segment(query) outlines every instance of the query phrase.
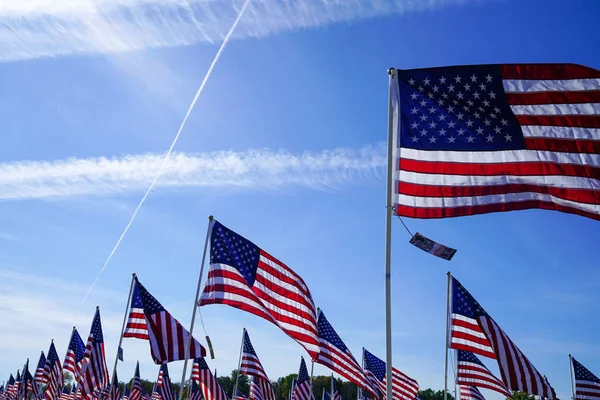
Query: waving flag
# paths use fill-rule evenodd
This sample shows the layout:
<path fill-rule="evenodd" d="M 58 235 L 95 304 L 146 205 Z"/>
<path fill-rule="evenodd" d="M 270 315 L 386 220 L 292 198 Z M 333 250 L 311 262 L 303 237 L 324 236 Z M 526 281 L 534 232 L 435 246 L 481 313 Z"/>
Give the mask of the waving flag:
<path fill-rule="evenodd" d="M 64 370 L 66 370 L 72 373 L 75 381 L 78 381 L 82 365 L 84 359 L 85 349 L 85 345 L 78 332 L 74 326 L 71 337 L 63 365 Z"/>
<path fill-rule="evenodd" d="M 184 359 L 189 333 L 146 289 L 139 281 L 136 275 L 132 292 L 131 303 L 128 321 L 124 333 L 124 337 L 130 337 L 148 340 L 150 344 L 152 358 L 156 364 L 161 364 Z M 190 348 L 189 358 L 196 358 L 206 355 L 206 351 L 200 343 L 192 337 Z"/>
<path fill-rule="evenodd" d="M 46 360 L 46 358 L 43 351 L 42 351 L 38 362 L 37 367 L 34 373 L 34 378 L 35 382 L 41 385 L 45 383 L 44 380 L 44 368 Z"/>
<path fill-rule="evenodd" d="M 87 360 L 83 365 L 80 375 L 81 384 L 79 389 L 82 399 L 87 400 L 94 396 L 94 392 L 106 388 L 109 382 L 109 376 L 106 361 L 103 335 L 99 308 L 97 308 L 95 314 L 88 339 L 84 356 Z"/>
<path fill-rule="evenodd" d="M 299 369 L 298 378 L 293 386 L 293 390 L 291 400 L 309 400 L 314 399 L 311 388 L 311 384 L 310 377 L 307 370 L 306 364 L 303 357 L 301 357 L 300 367 Z"/>
<path fill-rule="evenodd" d="M 17 392 L 17 400 L 26 400 L 31 392 L 31 384 L 33 380 L 32 376 L 29 372 L 29 360 L 28 358 L 24 366 Z"/>
<path fill-rule="evenodd" d="M 157 387 L 156 392 L 161 396 L 162 400 L 174 400 L 171 382 L 169 375 L 167 364 L 162 364 L 159 373 L 157 381 Z"/>
<path fill-rule="evenodd" d="M 46 400 L 55 400 L 60 397 L 63 384 L 63 371 L 61 363 L 53 342 L 52 340 L 44 367 L 43 378 L 46 384 L 46 389 L 45 396 Z"/>
<path fill-rule="evenodd" d="M 262 390 L 263 387 L 265 386 L 261 384 L 259 377 L 253 376 L 251 380 L 250 385 L 249 400 L 266 400 L 266 398 Z"/>
<path fill-rule="evenodd" d="M 315 362 L 326 366 L 357 385 L 377 398 L 376 390 L 370 384 L 360 366 L 352 354 L 330 324 L 320 309 L 317 321 L 320 346 L 320 350 Z"/>
<path fill-rule="evenodd" d="M 132 384 L 131 391 L 129 396 L 129 400 L 141 400 L 142 396 L 142 391 L 143 391 L 141 383 L 140 375 L 139 370 L 139 360 L 136 364 L 136 367 Z"/>
<path fill-rule="evenodd" d="M 325 390 L 324 389 L 322 399 L 325 400 L 342 400 L 341 396 L 338 391 L 337 388 L 335 391 L 334 389 L 333 397 L 330 393 Z"/>
<path fill-rule="evenodd" d="M 240 366 L 239 373 L 246 375 L 255 377 L 255 382 L 259 388 L 261 399 L 259 400 L 275 400 L 275 395 L 269 379 L 253 347 L 248 334 L 244 328 L 243 334 L 242 356 Z M 249 396 L 252 400 L 252 391 Z M 258 391 L 256 395 L 258 397 Z"/>
<path fill-rule="evenodd" d="M 109 400 L 119 400 L 120 398 L 120 391 L 118 379 L 116 371 L 115 371 L 113 375 L 112 381 L 110 387 Z"/>
<path fill-rule="evenodd" d="M 215 377 L 210 370 L 204 358 L 201 357 L 194 360 L 192 371 L 192 380 L 200 384 L 202 394 L 205 400 L 228 400 L 227 396 Z"/>
<path fill-rule="evenodd" d="M 232 400 L 246 400 L 248 399 L 238 388 Z"/>
<path fill-rule="evenodd" d="M 503 381 L 508 389 L 515 391 L 521 391 L 551 399 L 557 398 L 554 390 L 543 376 L 537 370 L 529 360 L 462 285 L 452 276 L 452 307 L 451 330 L 451 348 L 470 351 L 486 356 L 491 356 L 497 359 Z"/>
<path fill-rule="evenodd" d="M 306 349 L 310 356 L 315 359 L 319 348 L 317 334 L 315 306 L 310 291 L 301 277 L 283 263 L 243 237 L 225 227 L 217 221 L 213 221 L 211 229 L 210 267 L 207 281 L 199 302 L 201 306 L 211 304 L 225 304 L 254 314 L 274 323 Z"/>
<path fill-rule="evenodd" d="M 482 394 L 477 387 L 473 386 L 469 386 L 459 385 L 460 391 L 460 400 L 486 400 Z"/>
<path fill-rule="evenodd" d="M 396 126 L 396 168 L 400 174 L 395 188 L 398 215 L 420 218 L 439 218 L 535 208 L 554 210 L 600 219 L 600 190 L 598 184 L 600 159 L 600 71 L 575 64 L 523 64 L 519 65 L 473 65 L 396 71 L 398 79 L 391 81 Z"/>
<path fill-rule="evenodd" d="M 202 394 L 201 394 L 199 386 L 196 380 L 192 380 L 191 382 L 190 395 L 190 400 L 202 400 Z"/>
<path fill-rule="evenodd" d="M 60 396 L 60 400 L 70 400 L 71 393 L 71 389 L 69 387 L 65 386 L 64 388 L 63 386 L 62 392 Z"/>
<path fill-rule="evenodd" d="M 456 383 L 465 386 L 474 386 L 489 389 L 497 392 L 511 399 L 512 395 L 507 389 L 503 382 L 494 376 L 489 370 L 473 353 L 462 350 L 457 350 L 457 369 L 456 373 L 457 378 Z"/>
<path fill-rule="evenodd" d="M 6 386 L 5 395 L 8 400 L 13 400 L 16 395 L 16 393 L 14 389 L 15 385 L 15 379 L 11 373 L 9 379 L 7 382 Z"/>
<path fill-rule="evenodd" d="M 365 349 L 363 349 L 364 361 L 364 372 L 370 384 L 377 389 L 385 396 L 386 390 L 386 363 Z M 392 369 L 392 392 L 394 400 L 414 400 L 419 390 L 419 385 L 417 381 L 409 377 L 394 367 Z"/>
<path fill-rule="evenodd" d="M 575 379 L 575 384 L 576 400 L 596 400 L 600 399 L 600 379 L 572 357 L 571 357 Z"/>
<path fill-rule="evenodd" d="M 129 388 L 125 387 L 125 389 L 124 393 L 121 397 L 122 400 L 129 400 L 130 396 L 130 392 Z"/>

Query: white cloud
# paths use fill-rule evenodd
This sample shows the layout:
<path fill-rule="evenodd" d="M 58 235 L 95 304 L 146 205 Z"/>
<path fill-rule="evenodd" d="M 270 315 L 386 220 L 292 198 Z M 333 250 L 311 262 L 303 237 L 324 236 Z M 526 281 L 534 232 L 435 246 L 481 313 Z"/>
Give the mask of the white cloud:
<path fill-rule="evenodd" d="M 223 39 L 242 4 L 240 0 L 78 0 L 0 0 L 0 60 L 5 61 L 84 53 L 110 53 L 155 48 L 218 42 Z M 444 6 L 465 3 L 473 0 L 298 0 L 291 1 L 270 0 L 253 0 L 234 35 L 235 38 L 262 37 L 279 32 L 323 26 L 335 23 L 394 14 L 440 8 Z"/>
<path fill-rule="evenodd" d="M 293 186 L 318 189 L 337 188 L 366 179 L 379 179 L 383 177 L 386 158 L 383 146 L 373 146 L 357 150 L 340 149 L 294 154 L 287 151 L 253 150 L 242 152 L 229 151 L 209 153 L 174 153 L 157 183 L 157 188 L 187 188 L 191 187 L 228 188 L 243 188 L 247 190 L 270 190 Z M 56 161 L 23 161 L 0 164 L 0 199 L 23 199 L 123 193 L 147 188 L 157 172 L 163 159 L 164 154 L 147 154 L 143 155 L 128 155 L 112 158 L 69 159 Z"/>

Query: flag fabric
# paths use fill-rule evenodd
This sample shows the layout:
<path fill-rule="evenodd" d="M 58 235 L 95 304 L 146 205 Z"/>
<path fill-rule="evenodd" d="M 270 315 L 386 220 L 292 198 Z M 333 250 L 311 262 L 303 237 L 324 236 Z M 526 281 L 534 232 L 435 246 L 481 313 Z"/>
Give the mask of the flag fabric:
<path fill-rule="evenodd" d="M 575 384 L 576 400 L 596 400 L 600 399 L 600 379 L 571 356 L 575 378 Z"/>
<path fill-rule="evenodd" d="M 252 376 L 252 378 L 250 382 L 250 385 L 249 400 L 266 400 L 266 398 L 263 393 L 262 389 L 264 385 L 261 385 L 261 379 L 260 379 L 256 376 Z"/>
<path fill-rule="evenodd" d="M 125 386 L 125 391 L 123 395 L 121 397 L 122 400 L 129 400 L 130 396 L 130 389 L 126 387 Z"/>
<path fill-rule="evenodd" d="M 350 351 L 330 324 L 321 309 L 319 310 L 318 319 L 317 319 L 320 350 L 315 362 L 326 366 L 347 379 L 374 396 L 377 397 L 376 389 L 371 386 L 362 369 Z"/>
<path fill-rule="evenodd" d="M 451 336 L 451 347 L 460 350 L 466 350 L 482 355 L 497 359 L 502 379 L 508 389 L 514 391 L 521 391 L 531 394 L 551 399 L 557 398 L 554 390 L 545 378 L 537 370 L 529 360 L 484 309 L 456 279 L 452 276 L 452 295 Z"/>
<path fill-rule="evenodd" d="M 7 381 L 5 393 L 5 397 L 10 400 L 14 398 L 16 393 L 15 393 L 14 389 L 15 385 L 15 379 L 11 373 L 8 381 Z"/>
<path fill-rule="evenodd" d="M 248 333 L 244 328 L 242 343 L 242 356 L 240 366 L 239 373 L 257 378 L 256 383 L 260 389 L 261 400 L 275 400 L 275 395 L 269 379 L 253 347 L 249 337 Z M 250 393 L 250 397 L 252 400 L 252 393 Z"/>
<path fill-rule="evenodd" d="M 213 221 L 211 229 L 210 265 L 207 281 L 199 302 L 200 306 L 211 304 L 225 304 L 249 312 L 272 322 L 307 350 L 312 359 L 316 358 L 319 348 L 316 323 L 316 309 L 310 291 L 301 277 L 283 263 L 243 237 L 225 227 L 217 221 Z"/>
<path fill-rule="evenodd" d="M 191 383 L 190 396 L 190 400 L 202 400 L 202 395 L 197 381 L 192 379 Z"/>
<path fill-rule="evenodd" d="M 199 383 L 204 400 L 228 400 L 227 396 L 215 377 L 210 370 L 204 358 L 201 357 L 194 360 L 192 371 L 192 381 Z"/>
<path fill-rule="evenodd" d="M 311 400 L 314 398 L 312 393 L 310 377 L 303 356 L 301 359 L 299 370 L 298 377 L 293 388 L 291 400 Z"/>
<path fill-rule="evenodd" d="M 62 392 L 60 396 L 60 400 L 70 400 L 71 392 L 70 388 L 66 386 L 64 388 L 63 386 Z"/>
<path fill-rule="evenodd" d="M 46 358 L 44 352 L 42 351 L 38 362 L 37 367 L 34 373 L 34 381 L 41 385 L 45 383 L 44 378 L 44 368 L 46 360 Z"/>
<path fill-rule="evenodd" d="M 476 355 L 470 352 L 462 350 L 457 350 L 457 360 L 456 383 L 465 386 L 474 386 L 489 389 L 497 392 L 511 399 L 512 395 L 501 380 L 495 377 L 483 363 L 478 359 Z"/>
<path fill-rule="evenodd" d="M 385 396 L 386 392 L 386 363 L 365 349 L 364 348 L 363 353 L 365 375 L 372 386 L 376 388 Z M 396 368 L 392 366 L 392 392 L 394 400 L 414 400 L 419 391 L 419 385 L 417 381 L 409 377 Z"/>
<path fill-rule="evenodd" d="M 129 317 L 123 336 L 149 340 L 152 358 L 156 364 L 161 364 L 184 359 L 189 333 L 146 289 L 135 276 L 134 280 Z M 190 345 L 189 358 L 196 358 L 206 355 L 206 351 L 193 336 Z"/>
<path fill-rule="evenodd" d="M 93 396 L 95 391 L 105 388 L 109 382 L 109 376 L 106 362 L 104 342 L 99 308 L 97 308 L 95 314 L 88 339 L 84 356 L 88 360 L 83 364 L 80 376 L 80 385 L 79 390 L 82 399 L 87 400 Z"/>
<path fill-rule="evenodd" d="M 156 391 L 161 395 L 162 400 L 174 400 L 171 382 L 169 375 L 167 364 L 162 364 L 160 368 L 159 375 L 157 381 L 157 387 Z"/>
<path fill-rule="evenodd" d="M 12 398 L 15 400 L 19 397 L 18 396 L 21 380 L 21 375 L 19 370 L 17 370 L 16 377 L 14 382 L 12 394 Z"/>
<path fill-rule="evenodd" d="M 4 382 L 1 386 L 0 384 L 0 400 L 5 400 L 5 391 Z"/>
<path fill-rule="evenodd" d="M 44 393 L 41 385 L 38 385 L 34 378 L 28 370 L 27 372 L 28 391 L 33 394 L 33 398 L 37 400 L 40 400 L 44 398 Z"/>
<path fill-rule="evenodd" d="M 459 385 L 460 393 L 460 400 L 485 400 L 484 396 L 482 394 L 477 387 L 473 386 L 471 386 Z"/>
<path fill-rule="evenodd" d="M 323 392 L 323 400 L 340 400 L 342 399 L 337 389 L 336 390 L 335 389 L 332 397 L 331 394 L 325 390 Z"/>
<path fill-rule="evenodd" d="M 519 64 L 458 66 L 397 71 L 397 79 L 391 79 L 395 150 L 395 204 L 398 215 L 419 218 L 440 218 L 536 208 L 554 210 L 600 219 L 600 192 L 598 181 L 600 174 L 600 71 L 580 65 L 568 64 Z"/>
<path fill-rule="evenodd" d="M 142 394 L 143 389 L 142 388 L 139 370 L 139 360 L 136 365 L 136 367 L 129 397 L 129 400 L 141 400 Z"/>
<path fill-rule="evenodd" d="M 112 381 L 110 385 L 109 400 L 120 400 L 120 391 L 118 379 L 116 370 L 113 375 Z"/>
<path fill-rule="evenodd" d="M 48 353 L 44 367 L 43 379 L 46 384 L 45 399 L 48 400 L 55 400 L 60 397 L 63 385 L 63 369 L 53 341 L 52 341 L 49 348 Z"/>
<path fill-rule="evenodd" d="M 31 385 L 33 378 L 29 372 L 29 360 L 28 358 L 24 366 L 17 392 L 17 400 L 22 400 L 27 399 L 31 391 Z"/>
<path fill-rule="evenodd" d="M 246 400 L 248 399 L 238 388 L 235 394 L 232 399 L 233 400 Z"/>
<path fill-rule="evenodd" d="M 73 328 L 71 337 L 67 351 L 65 357 L 63 365 L 64 370 L 66 370 L 72 373 L 75 381 L 78 381 L 86 348 L 84 343 L 79 334 L 76 328 Z"/>

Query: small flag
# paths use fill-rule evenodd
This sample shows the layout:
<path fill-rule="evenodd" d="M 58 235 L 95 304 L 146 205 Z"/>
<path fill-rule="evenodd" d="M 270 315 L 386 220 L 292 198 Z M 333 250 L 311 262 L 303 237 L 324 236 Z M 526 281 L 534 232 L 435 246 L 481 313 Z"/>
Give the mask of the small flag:
<path fill-rule="evenodd" d="M 228 400 L 227 396 L 215 377 L 210 370 L 204 358 L 201 357 L 194 360 L 192 371 L 192 379 L 193 383 L 199 383 L 204 400 Z"/>
<path fill-rule="evenodd" d="M 63 371 L 61 363 L 53 342 L 51 342 L 44 368 L 44 380 L 47 386 L 45 394 L 46 400 L 55 400 L 60 397 L 63 385 Z"/>
<path fill-rule="evenodd" d="M 243 374 L 254 377 L 253 382 L 259 386 L 255 395 L 257 400 L 275 400 L 275 395 L 269 379 L 253 347 L 248 334 L 244 328 L 242 357 L 240 365 L 240 373 Z M 249 397 L 252 400 L 252 390 Z"/>
<path fill-rule="evenodd" d="M 124 361 L 123 354 L 123 348 L 119 346 L 118 349 L 118 358 L 120 361 Z"/>
<path fill-rule="evenodd" d="M 72 373 L 74 378 L 76 382 L 79 381 L 80 374 L 85 352 L 85 345 L 78 332 L 76 328 L 73 328 L 72 334 L 64 361 L 63 366 L 64 369 Z"/>
<path fill-rule="evenodd" d="M 462 350 L 457 350 L 457 360 L 456 383 L 465 386 L 474 386 L 493 390 L 509 398 L 513 396 L 508 390 L 502 381 L 495 377 L 483 363 L 478 359 L 476 355 L 470 352 Z"/>
<path fill-rule="evenodd" d="M 460 399 L 463 400 L 486 400 L 482 394 L 477 387 L 473 386 L 471 386 L 459 385 L 460 389 Z"/>
<path fill-rule="evenodd" d="M 596 400 L 600 399 L 600 379 L 571 356 L 575 378 L 575 382 L 576 400 Z"/>
<path fill-rule="evenodd" d="M 43 384 L 45 383 L 44 378 L 44 368 L 46 360 L 46 358 L 43 351 L 42 351 L 39 359 L 37 367 L 34 374 L 34 380 L 39 384 Z"/>
<path fill-rule="evenodd" d="M 378 388 L 384 396 L 386 392 L 386 363 L 365 349 L 363 350 L 364 370 L 367 377 L 372 386 Z M 418 394 L 419 386 L 418 382 L 410 377 L 393 367 L 392 374 L 393 400 L 414 400 L 416 395 Z"/>
<path fill-rule="evenodd" d="M 141 383 L 140 375 L 139 370 L 139 360 L 136 365 L 136 367 L 132 384 L 131 391 L 129 396 L 129 400 L 141 400 L 142 396 L 143 389 Z"/>
<path fill-rule="evenodd" d="M 307 370 L 306 364 L 303 357 L 301 357 L 300 369 L 299 370 L 298 378 L 293 388 L 291 399 L 296 400 L 309 400 L 313 399 L 311 387 L 310 377 Z"/>
<path fill-rule="evenodd" d="M 410 243 L 416 247 L 428 253 L 440 258 L 450 261 L 453 257 L 457 250 L 438 243 L 424 236 L 417 232 L 410 240 Z"/>
<path fill-rule="evenodd" d="M 84 358 L 87 358 L 87 362 L 83 364 L 81 372 L 81 383 L 79 391 L 82 399 L 87 400 L 93 397 L 95 392 L 106 387 L 109 383 L 109 376 L 106 361 L 103 334 L 99 308 L 97 308 L 95 314 L 92 324 L 85 351 Z"/>

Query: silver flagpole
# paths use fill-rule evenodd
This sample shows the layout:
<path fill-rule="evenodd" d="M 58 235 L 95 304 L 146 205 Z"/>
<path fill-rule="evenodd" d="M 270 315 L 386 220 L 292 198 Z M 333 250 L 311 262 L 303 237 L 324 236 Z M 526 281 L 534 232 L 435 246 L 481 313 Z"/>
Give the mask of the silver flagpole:
<path fill-rule="evenodd" d="M 242 358 L 243 348 L 244 338 L 246 330 L 247 329 L 243 328 L 243 332 L 242 339 L 240 347 L 240 351 L 238 364 L 236 378 L 236 382 L 235 380 L 232 396 L 232 400 L 237 393 L 237 390 L 240 373 L 241 360 Z"/>
<path fill-rule="evenodd" d="M 447 400 L 448 384 L 447 380 L 448 378 L 448 364 L 449 342 L 449 326 L 450 304 L 451 277 L 451 272 L 447 272 L 447 294 L 446 327 L 445 350 L 445 375 L 444 381 L 445 385 L 444 390 L 444 400 Z"/>
<path fill-rule="evenodd" d="M 577 399 L 576 394 L 576 387 L 574 381 L 574 373 L 572 356 L 573 355 L 569 354 L 570 367 L 571 383 L 573 396 L 573 400 L 575 400 Z"/>
<path fill-rule="evenodd" d="M 333 374 L 332 372 L 331 377 L 331 385 L 330 400 L 334 400 L 334 383 L 333 378 L 334 380 Z"/>
<path fill-rule="evenodd" d="M 313 387 L 313 379 L 314 365 L 314 361 L 311 361 L 311 365 L 310 382 L 310 388 L 311 396 L 314 396 Z M 312 397 L 311 398 L 312 400 Z"/>
<path fill-rule="evenodd" d="M 198 298 L 200 295 L 201 285 L 206 256 L 210 235 L 211 229 L 213 222 L 213 215 L 209 216 L 209 220 L 201 264 L 200 274 L 199 275 L 196 294 L 194 302 L 192 315 L 188 338 L 185 350 L 185 355 L 183 368 L 181 381 L 179 393 L 179 399 L 183 400 L 183 389 L 185 380 L 188 361 L 189 356 L 192 337 L 193 330 L 195 321 L 195 317 L 198 305 Z"/>
<path fill-rule="evenodd" d="M 124 315 L 120 337 L 113 369 L 112 376 L 110 383 L 111 385 L 113 380 L 116 373 L 117 366 L 119 358 L 119 351 L 121 348 L 123 337 L 129 311 L 134 283 L 136 275 L 137 274 L 133 273 L 131 281 L 129 294 L 126 306 L 125 314 Z"/>
<path fill-rule="evenodd" d="M 392 68 L 388 69 L 389 81 L 389 90 L 388 95 L 389 99 L 388 120 L 388 160 L 386 198 L 386 217 L 385 240 L 385 286 L 386 308 L 386 377 L 386 394 L 387 400 L 393 400 L 392 381 L 392 338 L 391 315 L 391 245 L 392 231 L 393 195 L 393 180 L 394 124 L 394 108 L 392 98 L 392 85 L 397 83 L 397 78 L 396 69 Z"/>

